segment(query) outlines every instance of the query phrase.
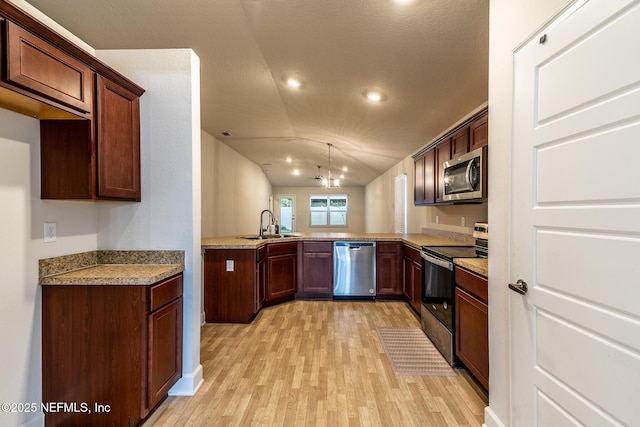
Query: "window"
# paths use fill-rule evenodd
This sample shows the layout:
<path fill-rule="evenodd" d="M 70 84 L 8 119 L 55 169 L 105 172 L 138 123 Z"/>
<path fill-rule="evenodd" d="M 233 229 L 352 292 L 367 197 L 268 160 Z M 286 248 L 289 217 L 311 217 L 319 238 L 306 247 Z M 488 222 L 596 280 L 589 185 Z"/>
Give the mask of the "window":
<path fill-rule="evenodd" d="M 347 195 L 310 195 L 310 226 L 347 226 L 347 218 L 348 206 Z"/>
<path fill-rule="evenodd" d="M 394 233 L 407 234 L 407 192 L 406 187 L 407 175 L 403 174 L 395 177 L 395 192 L 394 215 Z"/>

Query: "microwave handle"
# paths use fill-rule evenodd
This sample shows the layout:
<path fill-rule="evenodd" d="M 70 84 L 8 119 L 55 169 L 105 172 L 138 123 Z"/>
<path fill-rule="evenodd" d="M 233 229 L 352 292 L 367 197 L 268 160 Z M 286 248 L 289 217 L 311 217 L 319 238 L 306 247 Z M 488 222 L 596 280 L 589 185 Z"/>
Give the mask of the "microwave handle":
<path fill-rule="evenodd" d="M 471 171 L 473 167 L 473 160 L 468 162 L 465 175 L 466 179 L 467 189 L 469 190 L 473 190 L 473 185 L 471 175 Z"/>

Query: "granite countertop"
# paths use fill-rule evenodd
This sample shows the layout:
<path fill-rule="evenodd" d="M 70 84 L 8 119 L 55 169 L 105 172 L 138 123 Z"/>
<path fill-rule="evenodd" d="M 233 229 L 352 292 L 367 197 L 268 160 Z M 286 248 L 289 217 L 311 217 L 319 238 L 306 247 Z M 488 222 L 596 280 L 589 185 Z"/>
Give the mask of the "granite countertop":
<path fill-rule="evenodd" d="M 438 230 L 428 230 L 424 233 L 401 234 L 387 233 L 296 233 L 290 237 L 256 240 L 247 239 L 240 236 L 206 237 L 201 239 L 201 246 L 203 250 L 222 249 L 255 249 L 270 243 L 287 242 L 305 240 L 323 240 L 334 241 L 338 240 L 367 241 L 399 241 L 419 249 L 423 246 L 461 246 L 474 245 L 474 240 L 472 236 L 458 233 Z M 476 273 L 488 277 L 487 259 L 479 258 L 455 258 L 454 263 Z"/>
<path fill-rule="evenodd" d="M 488 258 L 454 258 L 454 264 L 467 269 L 485 277 L 488 277 Z"/>
<path fill-rule="evenodd" d="M 422 246 L 426 245 L 435 246 L 462 246 L 474 244 L 474 239 L 470 236 L 457 233 L 441 232 L 430 234 L 424 234 L 416 233 L 410 234 L 376 233 L 297 233 L 295 236 L 271 239 L 255 240 L 246 239 L 239 236 L 210 237 L 202 238 L 201 243 L 202 249 L 254 249 L 262 246 L 268 243 L 273 243 L 304 240 L 328 240 L 332 241 L 341 240 L 366 241 L 399 241 L 410 245 L 418 249 Z"/>
<path fill-rule="evenodd" d="M 45 259 L 39 261 L 39 284 L 44 285 L 151 285 L 184 271 L 184 251 L 105 251 L 101 250 Z"/>

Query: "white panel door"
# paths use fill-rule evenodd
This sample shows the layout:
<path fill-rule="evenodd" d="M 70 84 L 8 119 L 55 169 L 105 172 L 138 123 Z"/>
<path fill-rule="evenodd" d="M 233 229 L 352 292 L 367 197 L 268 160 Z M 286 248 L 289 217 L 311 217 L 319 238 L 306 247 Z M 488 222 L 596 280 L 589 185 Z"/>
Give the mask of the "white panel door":
<path fill-rule="evenodd" d="M 617 425 L 640 426 L 640 6 L 637 0 L 592 0 L 577 2 L 515 53 L 510 264 L 511 284 L 523 279 L 529 285 L 526 295 L 510 292 L 511 374 L 512 381 L 511 420 L 513 426 L 530 426 Z"/>

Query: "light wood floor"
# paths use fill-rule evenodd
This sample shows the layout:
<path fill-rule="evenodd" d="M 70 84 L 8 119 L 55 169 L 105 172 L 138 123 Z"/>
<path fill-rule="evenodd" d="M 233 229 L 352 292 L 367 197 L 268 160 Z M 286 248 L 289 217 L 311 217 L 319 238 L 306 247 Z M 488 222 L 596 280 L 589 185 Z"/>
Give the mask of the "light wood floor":
<path fill-rule="evenodd" d="M 463 369 L 454 377 L 395 377 L 375 331 L 377 326 L 419 327 L 419 321 L 404 302 L 300 301 L 293 301 L 262 310 L 251 325 L 223 324 L 206 324 L 201 331 L 201 362 L 203 366 L 205 382 L 194 397 L 168 397 L 146 422 L 144 426 L 451 426 L 481 426 L 487 397 Z"/>

